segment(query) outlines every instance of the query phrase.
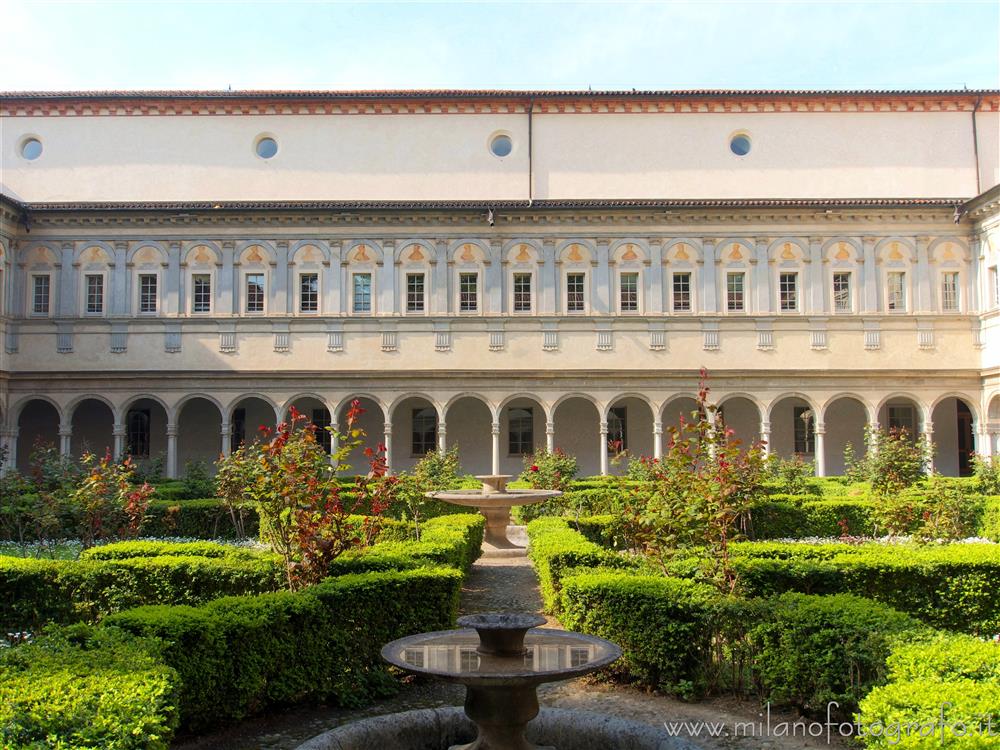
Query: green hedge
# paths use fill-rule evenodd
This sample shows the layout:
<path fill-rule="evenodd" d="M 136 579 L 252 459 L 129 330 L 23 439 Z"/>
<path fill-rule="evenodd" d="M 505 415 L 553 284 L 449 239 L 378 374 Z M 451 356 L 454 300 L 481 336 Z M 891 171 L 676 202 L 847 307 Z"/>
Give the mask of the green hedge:
<path fill-rule="evenodd" d="M 208 539 L 229 538 L 237 538 L 237 532 L 230 515 L 220 499 L 214 498 L 171 500 L 163 499 L 158 492 L 156 499 L 151 502 L 142 529 L 143 534 L 149 536 L 177 536 Z M 256 538 L 259 528 L 259 520 L 255 511 L 246 509 L 244 519 L 244 526 L 247 537 Z"/>
<path fill-rule="evenodd" d="M 200 604 L 223 596 L 255 594 L 279 590 L 284 585 L 284 573 L 277 556 L 264 554 L 258 558 L 182 556 L 163 555 L 120 559 L 68 561 L 0 557 L 0 628 L 10 631 L 35 630 L 46 622 L 66 623 L 81 620 L 96 620 L 110 613 L 147 604 Z"/>
<path fill-rule="evenodd" d="M 388 691 L 391 683 L 378 658 L 382 644 L 407 634 L 444 629 L 453 626 L 462 582 L 461 572 L 450 568 L 424 569 L 344 575 L 297 593 L 282 592 L 252 597 L 220 599 L 199 607 L 144 607 L 110 616 L 106 623 L 143 636 L 154 636 L 166 643 L 163 659 L 181 675 L 180 725 L 192 731 L 215 727 L 273 706 L 326 699 L 354 707 Z"/>
<path fill-rule="evenodd" d="M 529 539 L 528 555 L 534 565 L 539 578 L 541 591 L 546 610 L 553 613 L 559 613 L 561 603 L 559 594 L 562 576 L 565 570 L 578 567 L 629 567 L 628 561 L 587 540 L 579 533 L 571 529 L 568 520 L 560 518 L 539 518 L 528 524 L 527 531 Z"/>
<path fill-rule="evenodd" d="M 902 636 L 909 636 L 928 629 L 913 618 L 870 600 L 850 595 L 811 596 L 803 594 L 788 593 L 767 601 L 766 611 L 748 636 L 755 653 L 754 673 L 770 701 L 794 705 L 808 712 L 823 713 L 830 702 L 837 702 L 842 711 L 855 707 L 858 701 L 885 678 L 887 657 L 893 644 Z"/>
<path fill-rule="evenodd" d="M 897 647 L 888 660 L 889 684 L 875 689 L 861 701 L 857 721 L 862 728 L 883 727 L 890 729 L 877 737 L 870 731 L 865 732 L 864 741 L 867 748 L 913 748 L 944 745 L 948 747 L 971 748 L 998 747 L 1000 741 L 1000 643 L 982 641 L 969 636 L 940 636 Z M 935 737 L 921 736 L 919 729 L 940 720 L 943 709 L 948 728 L 937 727 Z M 916 732 L 897 731 L 902 727 L 918 727 Z M 993 734 L 990 738 L 984 734 L 991 727 Z"/>
<path fill-rule="evenodd" d="M 767 547 L 787 556 L 763 557 L 742 556 L 744 552 L 754 552 L 753 545 L 737 545 L 733 562 L 738 574 L 740 593 L 745 596 L 768 596 L 789 591 L 818 594 L 850 593 L 875 600 L 912 615 L 934 627 L 975 634 L 996 634 L 1000 629 L 1000 546 L 983 544 L 959 544 L 936 547 L 889 546 L 873 544 L 854 547 L 843 545 L 788 545 L 772 544 Z M 831 549 L 838 546 L 842 551 L 831 553 Z"/>
<path fill-rule="evenodd" d="M 207 541 L 187 542 L 173 542 L 157 540 L 137 540 L 139 541 L 118 542 L 91 548 L 81 551 L 80 560 L 99 560 L 128 559 L 142 557 L 173 556 L 193 556 L 215 558 L 260 559 L 265 554 L 260 550 Z"/>
<path fill-rule="evenodd" d="M 859 536 L 872 535 L 875 525 L 873 518 L 874 505 L 871 501 L 839 497 L 830 497 L 818 500 L 809 496 L 774 496 L 767 502 L 758 504 L 752 507 L 750 537 L 757 539 L 819 537 L 840 537 L 843 532 L 840 522 L 845 521 L 849 535 Z M 779 501 L 778 497 L 788 498 Z"/>
<path fill-rule="evenodd" d="M 159 659 L 159 643 L 126 635 L 117 629 L 75 626 L 52 632 L 34 642 L 9 649 L 0 649 L 0 747 L 11 750 L 50 748 L 101 750 L 166 750 L 178 721 L 179 674 Z"/>

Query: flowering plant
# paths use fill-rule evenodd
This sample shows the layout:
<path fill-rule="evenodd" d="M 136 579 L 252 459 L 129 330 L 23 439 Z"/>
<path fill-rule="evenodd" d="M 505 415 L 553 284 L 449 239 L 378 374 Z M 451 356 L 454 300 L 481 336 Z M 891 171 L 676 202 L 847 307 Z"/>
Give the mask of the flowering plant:
<path fill-rule="evenodd" d="M 72 494 L 72 501 L 78 522 L 79 535 L 84 547 L 90 547 L 98 541 L 109 538 L 128 539 L 137 537 L 145 517 L 154 488 L 144 482 L 140 485 L 134 484 L 135 467 L 130 457 L 118 463 L 113 460 L 109 451 L 100 459 L 88 452 L 82 456 L 81 463 L 86 473 Z"/>

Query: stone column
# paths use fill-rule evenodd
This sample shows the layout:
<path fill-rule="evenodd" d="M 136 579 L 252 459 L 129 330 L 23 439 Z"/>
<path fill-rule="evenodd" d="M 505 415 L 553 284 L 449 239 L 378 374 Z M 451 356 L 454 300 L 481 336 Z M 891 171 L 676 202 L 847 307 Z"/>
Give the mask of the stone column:
<path fill-rule="evenodd" d="M 72 423 L 60 422 L 58 433 L 60 441 L 60 455 L 64 457 L 69 457 L 71 453 Z"/>
<path fill-rule="evenodd" d="M 126 431 L 124 423 L 115 423 L 113 426 L 113 455 L 115 460 L 119 460 L 124 456 Z"/>
<path fill-rule="evenodd" d="M 608 456 L 608 421 L 602 420 L 599 426 L 600 448 L 599 452 L 600 462 L 600 472 L 603 477 L 609 473 Z"/>
<path fill-rule="evenodd" d="M 487 315 L 500 315 L 506 313 L 504 309 L 506 297 L 504 293 L 505 274 L 502 259 L 502 246 L 499 240 L 494 239 L 490 243 L 490 250 L 487 264 L 484 269 L 484 292 L 482 296 L 483 310 Z"/>
<path fill-rule="evenodd" d="M 59 280 L 59 288 L 55 295 L 58 305 L 56 309 L 58 316 L 63 318 L 78 317 L 76 279 L 78 268 L 74 262 L 75 247 L 72 242 L 66 242 L 62 244 Z M 51 295 L 55 289 L 50 289 Z"/>
<path fill-rule="evenodd" d="M 664 275 L 664 270 L 662 258 L 662 249 L 663 241 L 659 239 L 654 239 L 649 241 L 650 253 L 650 259 L 647 265 L 648 271 L 646 275 L 648 292 L 645 309 L 649 315 L 660 315 L 664 310 L 665 300 L 663 279 Z"/>
<path fill-rule="evenodd" d="M 447 256 L 447 241 L 439 238 L 436 242 L 435 262 L 432 273 L 433 279 L 432 313 L 438 315 L 448 315 L 449 307 L 448 282 L 449 268 Z"/>
<path fill-rule="evenodd" d="M 445 455 L 447 451 L 446 426 L 446 422 L 442 420 L 439 420 L 437 427 L 438 450 L 441 455 Z"/>
<path fill-rule="evenodd" d="M 654 458 L 658 460 L 662 459 L 663 451 L 663 425 L 661 420 L 654 420 L 653 425 L 654 451 Z"/>
<path fill-rule="evenodd" d="M 546 448 L 549 453 L 555 452 L 555 426 L 554 421 L 547 421 L 545 426 L 546 428 Z"/>
<path fill-rule="evenodd" d="M 716 267 L 715 240 L 706 238 L 703 242 L 703 257 L 702 270 L 701 310 L 706 314 L 713 314 L 718 312 L 716 286 L 717 267 Z"/>
<path fill-rule="evenodd" d="M 385 461 L 386 473 L 391 475 L 392 471 L 392 424 L 389 420 L 384 423 L 384 435 Z"/>
<path fill-rule="evenodd" d="M 768 256 L 769 241 L 767 237 L 756 237 L 755 242 L 755 252 L 752 260 L 753 268 L 753 277 L 752 281 L 755 289 L 755 303 L 753 309 L 759 314 L 766 314 L 772 311 L 771 279 L 770 266 Z M 745 292 L 749 298 L 749 288 Z"/>
<path fill-rule="evenodd" d="M 168 422 L 166 426 L 167 455 L 166 460 L 166 476 L 170 479 L 174 479 L 178 477 L 177 454 L 177 424 L 174 422 Z"/>
<path fill-rule="evenodd" d="M 825 307 L 824 302 L 825 297 L 824 290 L 825 285 L 824 278 L 824 265 L 822 259 L 822 237 L 810 237 L 809 263 L 805 269 L 806 278 L 802 280 L 805 287 L 803 291 L 807 298 L 807 312 L 811 314 L 819 314 L 823 312 Z"/>
<path fill-rule="evenodd" d="M 615 308 L 612 304 L 611 289 L 612 285 L 611 278 L 611 270 L 609 260 L 609 245 L 607 241 L 602 240 L 597 243 L 596 254 L 596 266 L 593 270 L 591 286 L 591 313 L 598 315 L 607 315 Z"/>
<path fill-rule="evenodd" d="M 985 430 L 985 449 L 984 454 L 992 457 L 996 460 L 998 448 L 997 440 L 1000 435 L 1000 429 L 993 427 L 987 426 Z M 11 448 L 12 455 L 16 444 L 16 435 Z"/>
<path fill-rule="evenodd" d="M 126 242 L 116 242 L 114 246 L 114 260 L 111 279 L 109 285 L 109 291 L 111 289 L 109 311 L 112 317 L 127 315 L 131 305 L 131 296 L 128 292 L 127 275 L 127 256 L 128 246 Z"/>
<path fill-rule="evenodd" d="M 771 456 L 771 423 L 766 418 L 762 418 L 760 422 L 760 439 L 763 443 L 763 453 L 765 457 Z"/>
<path fill-rule="evenodd" d="M 220 456 L 227 457 L 231 454 L 231 435 L 232 427 L 230 422 L 223 421 L 220 428 L 221 446 Z"/>
<path fill-rule="evenodd" d="M 492 458 L 491 473 L 494 475 L 500 475 L 500 443 L 501 425 L 499 421 L 495 421 L 491 423 L 492 445 Z"/>
<path fill-rule="evenodd" d="M 377 264 L 377 276 L 375 293 L 378 297 L 375 309 L 376 314 L 390 316 L 399 314 L 399 296 L 396 292 L 397 275 L 395 261 L 395 244 L 391 241 L 385 241 L 382 246 L 383 258 L 381 264 Z"/>
<path fill-rule="evenodd" d="M 164 286 L 165 297 L 164 302 L 164 311 L 167 316 L 175 316 L 185 309 L 183 296 L 184 286 L 182 275 L 182 267 L 180 262 L 181 252 L 181 242 L 172 241 L 167 244 L 168 251 L 166 276 Z"/>
<path fill-rule="evenodd" d="M 556 312 L 557 286 L 556 270 L 555 243 L 551 238 L 543 240 L 541 277 L 540 288 L 540 313 L 544 315 L 551 315 Z"/>
<path fill-rule="evenodd" d="M 878 452 L 878 436 L 880 428 L 880 424 L 876 421 L 871 421 L 866 426 L 866 432 L 869 437 L 868 444 L 868 450 L 875 454 Z"/>
<path fill-rule="evenodd" d="M 235 243 L 231 241 L 223 241 L 222 246 L 222 269 L 218 281 L 218 287 L 217 298 L 219 302 L 219 310 L 222 315 L 232 315 L 237 309 L 236 305 L 238 301 L 238 285 L 234 287 L 234 278 L 235 274 L 234 265 Z"/>
<path fill-rule="evenodd" d="M 934 464 L 934 427 L 932 421 L 928 415 L 924 421 L 921 432 L 925 436 L 928 450 L 925 471 L 928 475 L 933 474 L 935 469 Z"/>
<path fill-rule="evenodd" d="M 876 238 L 871 237 L 863 237 L 863 291 L 861 311 L 865 313 L 876 313 L 879 308 L 879 290 L 875 251 Z"/>
<path fill-rule="evenodd" d="M 330 438 L 331 442 L 330 457 L 331 466 L 335 469 L 339 466 L 339 461 L 337 457 L 339 450 L 339 424 L 336 422 L 331 422 L 330 427 Z"/>
<path fill-rule="evenodd" d="M 825 440 L 825 422 L 817 422 L 814 424 L 815 460 L 815 466 L 816 476 L 821 477 L 826 477 Z"/>
<path fill-rule="evenodd" d="M 270 315 L 286 315 L 291 312 L 290 304 L 296 295 L 291 291 L 290 287 L 294 282 L 293 274 L 290 274 L 289 257 L 289 244 L 287 240 L 280 240 L 275 243 L 277 258 L 272 277 L 271 287 L 267 290 L 269 303 L 267 308 Z"/>
<path fill-rule="evenodd" d="M 928 248 L 930 241 L 930 237 L 919 235 L 916 239 L 916 252 L 917 256 L 916 273 L 916 301 L 915 310 L 919 313 L 928 313 L 934 308 L 934 300 L 931 279 L 931 273 L 928 255 Z"/>

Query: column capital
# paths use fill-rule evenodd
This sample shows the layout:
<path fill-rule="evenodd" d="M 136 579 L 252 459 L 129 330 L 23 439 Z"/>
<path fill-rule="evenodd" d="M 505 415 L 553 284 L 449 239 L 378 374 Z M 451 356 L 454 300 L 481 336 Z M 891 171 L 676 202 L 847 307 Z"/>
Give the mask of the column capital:
<path fill-rule="evenodd" d="M 126 434 L 125 424 L 114 424 L 112 433 L 114 437 L 124 437 Z"/>
<path fill-rule="evenodd" d="M 825 434 L 826 430 L 825 429 L 825 422 L 816 422 L 813 428 L 814 434 L 820 435 Z"/>
<path fill-rule="evenodd" d="M 491 423 L 491 434 L 495 435 L 499 435 L 501 431 L 501 426 L 500 422 L 495 421 Z"/>
<path fill-rule="evenodd" d="M 223 421 L 220 425 L 220 430 L 221 434 L 226 435 L 230 433 L 232 428 L 231 423 L 227 421 Z"/>
<path fill-rule="evenodd" d="M 165 429 L 167 437 L 176 437 L 178 430 L 178 424 L 174 422 L 168 422 Z"/>
<path fill-rule="evenodd" d="M 599 424 L 600 433 L 603 435 L 608 435 L 608 421 L 602 420 Z"/>
<path fill-rule="evenodd" d="M 663 434 L 663 425 L 662 421 L 658 420 L 654 420 L 653 425 L 653 433 L 659 435 Z"/>
<path fill-rule="evenodd" d="M 545 426 L 546 434 L 554 434 L 555 430 L 555 425 L 554 421 L 546 421 Z"/>
<path fill-rule="evenodd" d="M 761 433 L 768 434 L 771 430 L 771 422 L 763 419 L 760 423 L 760 429 Z"/>
<path fill-rule="evenodd" d="M 391 435 L 392 433 L 392 423 L 387 421 L 388 422 L 384 422 L 383 428 L 386 435 Z"/>

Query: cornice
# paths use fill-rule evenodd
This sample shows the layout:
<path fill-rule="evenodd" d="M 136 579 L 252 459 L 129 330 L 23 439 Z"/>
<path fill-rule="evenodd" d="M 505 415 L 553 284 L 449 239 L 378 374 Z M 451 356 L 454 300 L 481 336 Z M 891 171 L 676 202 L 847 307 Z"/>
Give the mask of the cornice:
<path fill-rule="evenodd" d="M 1000 91 L 816 91 L 794 90 L 747 91 L 727 90 L 657 91 L 490 91 L 482 90 L 416 91 L 211 91 L 13 92 L 0 94 L 0 116 L 43 117 L 131 116 L 330 115 L 518 114 L 530 111 L 539 114 L 758 113 L 863 112 L 943 112 L 1000 111 Z"/>

